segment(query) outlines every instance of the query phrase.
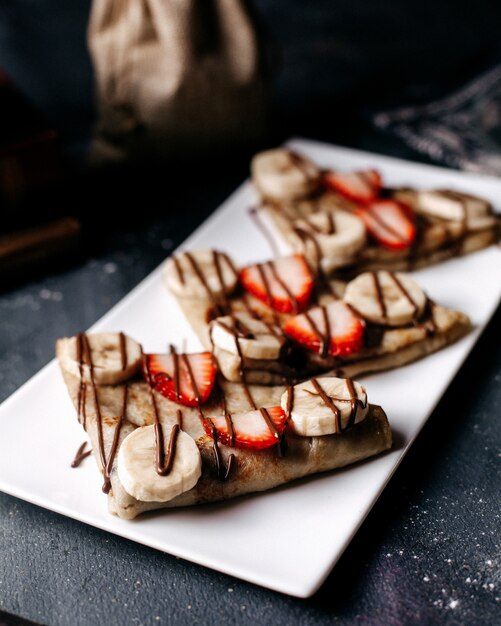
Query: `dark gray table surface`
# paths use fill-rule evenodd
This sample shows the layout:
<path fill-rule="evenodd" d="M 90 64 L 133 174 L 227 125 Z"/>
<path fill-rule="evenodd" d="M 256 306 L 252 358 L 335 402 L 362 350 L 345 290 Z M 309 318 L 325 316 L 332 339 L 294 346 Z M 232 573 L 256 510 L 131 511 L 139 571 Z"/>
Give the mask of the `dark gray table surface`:
<path fill-rule="evenodd" d="M 130 542 L 0 493 L 0 610 L 34 622 L 53 625 L 260 624 L 437 624 L 492 625 L 501 623 L 501 354 L 500 309 L 326 583 L 312 599 L 301 600 L 278 594 Z M 388 139 L 370 134 L 353 112 L 389 101 L 435 93 L 433 85 L 447 90 L 448 80 L 467 74 L 499 49 L 499 3 L 458 1 L 453 12 L 447 0 L 385 1 L 375 5 L 367 0 L 311 0 L 307 13 L 299 0 L 257 1 L 283 51 L 283 68 L 275 88 L 275 140 L 297 133 L 416 159 L 416 155 Z M 71 267 L 43 275 L 22 286 L 0 293 L 0 401 L 7 397 L 52 357 L 55 338 L 87 328 L 164 259 L 247 175 L 246 161 L 242 158 L 223 170 L 178 185 L 164 171 L 162 185 L 137 184 L 126 205 L 134 210 L 132 218 L 124 217 L 120 178 L 104 197 L 95 195 L 80 182 L 68 189 L 67 204 L 81 214 L 92 213 L 87 222 L 87 254 Z M 0 4 L 0 62 L 61 131 L 69 155 L 80 155 L 92 120 L 90 67 L 84 45 L 84 28 L 90 0 L 6 0 Z M 15 618 L 0 615 L 0 626 Z M 335 106 L 344 101 L 342 115 Z"/>

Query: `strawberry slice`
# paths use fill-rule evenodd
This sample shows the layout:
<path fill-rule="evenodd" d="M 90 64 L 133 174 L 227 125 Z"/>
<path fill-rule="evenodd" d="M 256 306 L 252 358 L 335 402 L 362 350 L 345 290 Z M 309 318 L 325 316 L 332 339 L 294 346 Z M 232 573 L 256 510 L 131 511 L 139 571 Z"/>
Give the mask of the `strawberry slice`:
<path fill-rule="evenodd" d="M 314 278 L 306 261 L 302 255 L 297 254 L 287 257 L 283 257 L 266 263 L 248 266 L 242 269 L 240 273 L 240 280 L 244 288 L 254 296 L 277 311 L 283 313 L 298 313 L 307 307 L 314 285 Z"/>
<path fill-rule="evenodd" d="M 382 182 L 381 175 L 375 170 L 368 170 L 356 172 L 334 172 L 336 171 L 327 172 L 324 176 L 324 183 L 330 189 L 338 193 L 355 202 L 365 203 L 373 201 L 379 196 L 382 186 Z"/>
<path fill-rule="evenodd" d="M 381 245 L 387 248 L 398 250 L 405 249 L 411 246 L 416 237 L 416 229 L 412 219 L 412 213 L 409 207 L 401 203 L 394 200 L 389 199 L 387 200 L 379 200 L 357 208 L 356 213 L 363 220 L 370 235 Z"/>
<path fill-rule="evenodd" d="M 341 301 L 334 301 L 325 306 L 315 307 L 303 314 L 287 319 L 283 329 L 286 335 L 309 350 L 321 354 L 324 359 L 327 355 L 334 356 L 345 356 L 360 352 L 364 344 L 364 338 L 365 324 L 353 311 L 347 304 Z"/>
<path fill-rule="evenodd" d="M 225 445 L 256 449 L 265 449 L 277 444 L 286 426 L 287 416 L 280 406 L 263 408 L 233 415 L 227 417 L 221 416 L 207 418 L 204 422 L 205 430 L 212 438 L 215 434 L 218 441 Z"/>
<path fill-rule="evenodd" d="M 195 407 L 207 401 L 213 389 L 216 373 L 216 369 L 210 351 L 192 354 L 151 354 L 145 355 L 145 362 L 144 371 L 146 380 L 150 379 L 152 387 L 168 399 L 187 406 Z M 176 359 L 177 361 L 177 378 L 176 375 Z"/>

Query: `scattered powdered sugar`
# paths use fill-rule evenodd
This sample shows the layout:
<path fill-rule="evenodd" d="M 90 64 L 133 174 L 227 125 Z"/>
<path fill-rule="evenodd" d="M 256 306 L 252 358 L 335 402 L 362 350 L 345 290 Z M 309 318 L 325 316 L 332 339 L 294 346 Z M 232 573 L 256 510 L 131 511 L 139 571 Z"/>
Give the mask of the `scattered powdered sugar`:
<path fill-rule="evenodd" d="M 118 268 L 116 263 L 110 262 L 108 262 L 104 264 L 103 269 L 106 274 L 112 274 L 116 272 Z"/>
<path fill-rule="evenodd" d="M 22 294 L 24 295 L 19 295 L 12 298 L 4 298 L 0 301 L 0 305 L 2 309 L 17 309 L 24 308 L 36 311 L 40 309 L 40 304 L 37 298 L 30 294 Z"/>
<path fill-rule="evenodd" d="M 53 291 L 49 289 L 45 288 L 39 291 L 39 295 L 42 300 L 51 300 L 55 302 L 59 302 L 63 300 L 63 296 L 62 292 L 58 291 Z"/>

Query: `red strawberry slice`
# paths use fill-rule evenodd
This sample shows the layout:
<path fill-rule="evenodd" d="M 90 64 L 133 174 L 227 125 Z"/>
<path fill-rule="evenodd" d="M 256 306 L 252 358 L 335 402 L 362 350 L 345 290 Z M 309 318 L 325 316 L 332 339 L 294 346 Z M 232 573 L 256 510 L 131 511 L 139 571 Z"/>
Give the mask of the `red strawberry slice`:
<path fill-rule="evenodd" d="M 381 245 L 387 248 L 398 250 L 405 249 L 412 245 L 416 237 L 416 229 L 412 219 L 412 214 L 410 209 L 405 205 L 394 200 L 389 199 L 376 201 L 366 205 L 358 207 L 356 213 L 364 222 L 370 235 Z"/>
<path fill-rule="evenodd" d="M 215 381 L 216 369 L 210 352 L 190 354 L 151 354 L 145 355 L 145 374 L 146 380 L 150 379 L 153 388 L 167 398 L 175 402 L 191 407 L 195 407 L 206 402 L 210 395 Z M 176 357 L 178 372 L 176 386 L 175 361 Z M 148 368 L 150 376 L 148 377 Z"/>
<path fill-rule="evenodd" d="M 263 264 L 253 265 L 243 268 L 240 273 L 240 280 L 244 288 L 254 296 L 277 311 L 283 313 L 296 313 L 305 309 L 311 296 L 314 284 L 314 278 L 306 261 L 302 255 L 297 254 L 287 257 L 283 257 Z"/>
<path fill-rule="evenodd" d="M 285 324 L 283 330 L 289 337 L 309 350 L 319 353 L 324 357 L 329 356 L 345 356 L 360 352 L 364 344 L 364 338 L 365 324 L 353 311 L 348 305 L 341 301 L 335 301 L 323 307 L 314 307 L 304 314 L 289 318 Z"/>
<path fill-rule="evenodd" d="M 378 197 L 382 187 L 382 180 L 380 174 L 375 170 L 367 170 L 356 172 L 334 172 L 336 171 L 327 172 L 324 176 L 324 182 L 327 187 L 353 201 L 364 203 L 373 201 Z"/>
<path fill-rule="evenodd" d="M 227 417 L 221 416 L 208 418 L 204 422 L 205 429 L 208 435 L 215 436 L 222 444 L 244 448 L 265 449 L 277 444 L 285 428 L 287 419 L 286 414 L 280 406 L 274 406 L 237 414 Z M 233 436 L 230 430 L 233 429 Z"/>

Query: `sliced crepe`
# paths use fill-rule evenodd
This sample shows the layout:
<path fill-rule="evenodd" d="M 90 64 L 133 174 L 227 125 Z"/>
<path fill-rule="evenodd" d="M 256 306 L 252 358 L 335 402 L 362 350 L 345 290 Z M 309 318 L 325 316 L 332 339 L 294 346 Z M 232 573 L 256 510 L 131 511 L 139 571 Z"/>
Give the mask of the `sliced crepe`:
<path fill-rule="evenodd" d="M 363 271 L 385 269 L 394 271 L 416 269 L 485 248 L 498 240 L 501 234 L 501 221 L 487 200 L 458 190 L 440 189 L 422 190 L 406 188 L 385 188 L 378 172 L 371 170 L 355 172 L 322 171 L 318 166 L 316 178 L 311 175 L 312 163 L 308 161 L 309 185 L 303 187 L 300 195 L 287 193 L 291 171 L 280 170 L 279 163 L 289 151 L 281 148 L 256 155 L 252 167 L 253 181 L 260 198 L 260 206 L 254 211 L 270 237 L 288 246 L 291 251 L 304 254 L 310 262 L 327 274 L 343 269 L 348 277 Z M 264 177 L 267 182 L 265 186 L 261 182 Z M 274 195 L 267 192 L 273 187 Z"/>
<path fill-rule="evenodd" d="M 324 275 L 312 273 L 314 284 L 305 310 L 285 314 L 287 299 L 263 296 L 252 280 L 260 281 L 263 274 L 268 287 L 282 289 L 282 295 L 295 290 L 296 294 L 304 293 L 304 279 L 297 279 L 297 259 L 293 259 L 294 271 L 288 274 L 282 269 L 281 284 L 272 282 L 273 274 L 269 268 L 250 271 L 235 271 L 235 275 L 251 277 L 244 284 L 251 292 L 236 284 L 232 292 L 215 302 L 206 294 L 202 297 L 183 297 L 179 291 L 173 294 L 207 351 L 212 350 L 221 372 L 228 381 L 275 385 L 289 381 L 301 380 L 320 373 L 333 372 L 348 376 L 399 367 L 428 355 L 456 341 L 469 332 L 471 323 L 465 314 L 444 307 L 430 300 L 416 282 L 408 274 L 383 271 L 366 273 L 349 282 L 326 280 Z M 170 289 L 170 275 L 174 262 L 171 258 L 165 268 L 166 286 Z M 330 348 L 325 344 L 337 337 L 338 341 Z M 347 324 L 346 332 L 342 334 L 338 324 Z M 385 315 L 377 314 L 383 304 L 386 310 Z M 197 252 L 192 252 L 192 258 L 196 260 Z M 206 267 L 200 265 L 202 275 Z"/>
<path fill-rule="evenodd" d="M 103 491 L 108 494 L 109 511 L 125 519 L 131 519 L 145 511 L 219 501 L 249 493 L 263 491 L 308 475 L 341 467 L 380 453 L 391 447 L 391 432 L 384 410 L 368 403 L 365 389 L 356 383 L 335 378 L 312 380 L 308 388 L 254 386 L 221 382 L 216 384 L 205 403 L 190 407 L 166 397 L 159 378 L 153 378 L 146 357 L 141 368 L 117 384 L 97 384 L 94 370 L 98 368 L 100 335 L 82 335 L 59 340 L 56 350 L 63 377 L 80 421 L 89 436 L 98 467 L 103 474 Z M 68 359 L 74 359 L 81 367 L 77 376 Z M 119 350 L 121 333 L 117 333 L 114 350 Z M 113 360 L 128 366 L 123 356 Z M 311 435 L 300 433 L 320 432 L 328 434 Z M 178 382 L 182 394 L 187 390 Z M 187 355 L 176 355 L 182 361 Z M 255 429 L 249 433 L 249 422 Z"/>

